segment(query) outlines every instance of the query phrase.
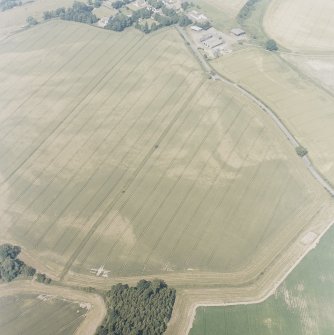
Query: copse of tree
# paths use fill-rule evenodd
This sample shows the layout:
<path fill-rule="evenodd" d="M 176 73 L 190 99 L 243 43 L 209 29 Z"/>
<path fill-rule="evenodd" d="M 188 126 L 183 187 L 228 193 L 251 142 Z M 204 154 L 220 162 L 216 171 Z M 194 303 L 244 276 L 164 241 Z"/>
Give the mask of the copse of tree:
<path fill-rule="evenodd" d="M 167 327 L 167 323 L 171 316 L 173 307 L 175 300 L 175 289 L 169 288 L 164 281 L 156 279 L 152 281 L 140 280 L 135 287 L 131 287 L 121 284 L 114 285 L 106 294 L 105 298 L 108 310 L 106 318 L 101 326 L 97 330 L 96 335 L 123 335 L 127 334 L 136 335 L 160 335 L 164 333 Z"/>
<path fill-rule="evenodd" d="M 0 279 L 6 282 L 9 282 L 13 280 L 17 277 L 21 275 L 27 277 L 31 277 L 35 274 L 36 270 L 32 267 L 28 266 L 22 261 L 16 258 L 21 251 L 21 247 L 9 244 L 4 244 L 0 246 Z"/>
<path fill-rule="evenodd" d="M 36 277 L 36 281 L 42 283 L 46 284 L 50 284 L 52 280 L 45 275 L 46 274 L 41 273 L 37 273 Z"/>
<path fill-rule="evenodd" d="M 196 25 L 201 28 L 205 30 L 207 30 L 212 27 L 211 23 L 208 21 L 204 21 L 206 22 L 196 22 Z"/>
<path fill-rule="evenodd" d="M 165 6 L 163 2 L 158 0 L 147 0 L 147 3 L 153 7 L 157 9 L 159 9 Z"/>
<path fill-rule="evenodd" d="M 96 23 L 98 20 L 96 16 L 92 12 L 95 7 L 87 5 L 81 2 L 75 1 L 71 8 L 64 9 L 64 7 L 51 11 L 45 11 L 43 14 L 44 21 L 49 19 L 58 17 L 64 20 L 74 21 L 79 22 L 90 24 Z"/>
<path fill-rule="evenodd" d="M 106 29 L 108 29 L 120 32 L 121 31 L 122 31 L 127 27 L 131 26 L 133 23 L 133 19 L 123 14 L 117 14 L 116 16 L 112 17 L 109 21 L 107 27 L 106 25 Z"/>
<path fill-rule="evenodd" d="M 243 21 L 251 16 L 252 11 L 253 11 L 256 4 L 259 0 L 248 0 L 244 6 L 241 9 L 238 15 L 238 19 L 240 21 L 238 22 Z"/>
<path fill-rule="evenodd" d="M 301 146 L 297 146 L 299 147 L 295 147 L 297 148 L 295 149 L 297 154 L 301 157 L 305 156 L 306 154 L 307 156 L 308 151 L 305 147 Z"/>
<path fill-rule="evenodd" d="M 0 245 L 0 262 L 3 262 L 6 258 L 14 259 L 18 256 L 21 251 L 21 248 L 18 246 L 9 244 L 5 243 L 7 244 Z"/>
<path fill-rule="evenodd" d="M 179 21 L 178 22 L 181 27 L 184 27 L 189 25 L 193 23 L 192 22 L 186 15 L 182 15 L 179 17 Z"/>
<path fill-rule="evenodd" d="M 122 7 L 124 4 L 124 2 L 122 1 L 114 1 L 116 2 L 112 2 L 112 6 L 114 9 L 118 9 Z"/>
<path fill-rule="evenodd" d="M 181 4 L 181 8 L 185 11 L 190 7 L 190 4 L 188 2 L 184 2 Z"/>
<path fill-rule="evenodd" d="M 27 17 L 26 21 L 29 26 L 33 26 L 38 24 L 38 22 L 34 17 L 30 16 L 28 17 Z"/>
<path fill-rule="evenodd" d="M 266 50 L 271 51 L 277 51 L 278 49 L 278 47 L 276 41 L 272 39 L 268 39 L 270 40 L 267 40 L 266 45 L 265 43 Z"/>

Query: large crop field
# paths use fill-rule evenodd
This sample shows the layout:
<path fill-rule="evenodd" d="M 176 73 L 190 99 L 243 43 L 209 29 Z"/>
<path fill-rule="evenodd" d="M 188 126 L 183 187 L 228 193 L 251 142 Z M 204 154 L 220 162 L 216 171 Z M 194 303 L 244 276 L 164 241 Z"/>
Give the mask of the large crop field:
<path fill-rule="evenodd" d="M 282 284 L 274 295 L 263 303 L 254 305 L 246 305 L 226 307 L 203 307 L 198 309 L 196 318 L 190 335 L 269 335 L 281 335 L 285 334 L 304 335 L 329 335 L 334 333 L 334 308 L 333 304 L 334 296 L 334 264 L 333 260 L 334 248 L 334 229 L 332 228 L 325 236 L 315 250 L 311 251 Z"/>
<path fill-rule="evenodd" d="M 244 97 L 223 83 L 207 79 L 175 30 L 166 30 L 147 36 L 133 30 L 119 34 L 69 22 L 53 21 L 17 34 L 3 42 L 0 47 L 1 123 L 0 160 L 1 182 L 1 237 L 19 244 L 56 274 L 64 276 L 70 271 L 88 275 L 91 268 L 104 265 L 111 277 L 153 274 L 188 273 L 196 284 L 201 284 L 192 274 L 204 272 L 237 272 L 246 277 L 254 266 L 256 276 L 309 225 L 326 219 L 323 215 L 330 203 L 327 194 L 313 179 L 288 142 L 270 120 Z"/>
<path fill-rule="evenodd" d="M 13 296 L 0 297 L 0 334 L 7 335 L 29 334 L 38 335 L 73 335 L 75 331 L 84 318 L 87 311 L 84 305 L 51 296 L 45 295 L 22 294 Z"/>
<path fill-rule="evenodd" d="M 262 100 L 273 109 L 299 141 L 308 149 L 310 157 L 317 167 L 328 180 L 334 183 L 334 153 L 332 149 L 334 145 L 334 138 L 332 135 L 332 130 L 334 126 L 334 116 L 333 109 L 334 97 L 318 87 L 309 80 L 302 74 L 298 73 L 285 62 L 277 56 L 269 52 L 259 49 L 252 49 L 248 49 L 220 59 L 213 63 L 214 67 L 220 72 L 226 76 L 239 83 Z"/>
<path fill-rule="evenodd" d="M 296 51 L 323 52 L 330 51 L 334 51 L 334 45 L 333 41 L 334 33 L 334 2 L 331 0 L 321 0 L 317 1 L 309 0 L 274 0 L 269 7 L 264 19 L 264 26 L 268 34 L 286 48 Z"/>

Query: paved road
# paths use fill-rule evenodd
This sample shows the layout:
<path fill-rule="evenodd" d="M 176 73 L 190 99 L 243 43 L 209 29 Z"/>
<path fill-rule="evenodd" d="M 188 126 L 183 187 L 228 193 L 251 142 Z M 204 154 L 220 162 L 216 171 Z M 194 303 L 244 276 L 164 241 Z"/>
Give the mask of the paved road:
<path fill-rule="evenodd" d="M 240 85 L 222 76 L 215 71 L 199 51 L 196 46 L 187 33 L 184 28 L 176 27 L 177 30 L 186 42 L 191 49 L 195 57 L 198 61 L 204 70 L 211 76 L 213 80 L 218 80 L 223 82 L 228 85 L 232 86 L 236 89 L 242 94 L 247 97 L 260 107 L 275 123 L 284 134 L 295 149 L 301 145 L 298 141 L 284 124 L 271 109 L 267 106 L 258 98 L 244 88 Z M 306 154 L 302 159 L 306 167 L 319 184 L 332 196 L 334 197 L 334 189 L 330 183 L 322 176 L 318 170 Z"/>

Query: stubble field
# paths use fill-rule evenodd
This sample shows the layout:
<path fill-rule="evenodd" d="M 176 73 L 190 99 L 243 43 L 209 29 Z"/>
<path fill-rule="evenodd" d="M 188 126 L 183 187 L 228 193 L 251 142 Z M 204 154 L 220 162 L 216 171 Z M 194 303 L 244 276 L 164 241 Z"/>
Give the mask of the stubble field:
<path fill-rule="evenodd" d="M 332 131 L 334 124 L 334 115 L 333 111 L 334 99 L 332 95 L 319 88 L 304 75 L 296 71 L 276 55 L 261 49 L 249 48 L 213 62 L 213 66 L 225 76 L 237 82 L 261 99 L 276 113 L 303 146 L 307 148 L 311 159 L 319 170 L 330 182 L 334 184 L 334 155 L 333 151 L 334 139 L 332 135 Z"/>
<path fill-rule="evenodd" d="M 268 35 L 277 40 L 280 44 L 289 49 L 295 51 L 306 51 L 316 53 L 323 52 L 334 51 L 333 36 L 334 38 L 334 2 L 330 0 L 321 0 L 317 1 L 309 0 L 274 0 L 270 5 L 265 15 L 263 23 Z"/>
<path fill-rule="evenodd" d="M 54 297 L 46 295 L 20 294 L 22 295 L 9 296 L 0 298 L 0 333 L 8 335 L 26 334 L 43 335 L 68 335 L 73 334 L 85 317 L 87 310 L 84 306 L 77 303 Z"/>
<path fill-rule="evenodd" d="M 85 274 L 102 265 L 111 272 L 110 277 L 155 274 L 214 272 L 225 273 L 240 272 L 255 265 L 257 274 L 307 227 L 321 218 L 330 204 L 327 194 L 317 185 L 286 140 L 272 122 L 245 98 L 223 84 L 206 78 L 175 30 L 167 30 L 147 36 L 133 30 L 119 34 L 74 23 L 53 21 L 16 35 L 1 44 L 1 146 L 1 235 L 3 239 L 18 243 L 62 278 L 70 271 Z M 194 275 L 193 284 L 202 285 Z"/>

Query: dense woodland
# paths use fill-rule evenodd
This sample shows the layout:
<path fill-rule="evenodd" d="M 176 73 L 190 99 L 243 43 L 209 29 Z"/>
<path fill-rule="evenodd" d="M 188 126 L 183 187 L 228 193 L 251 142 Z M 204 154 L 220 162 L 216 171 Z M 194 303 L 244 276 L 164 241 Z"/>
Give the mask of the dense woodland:
<path fill-rule="evenodd" d="M 0 278 L 2 281 L 9 282 L 13 280 L 20 275 L 26 277 L 31 277 L 35 275 L 36 270 L 33 268 L 27 265 L 22 261 L 17 258 L 22 249 L 18 246 L 14 246 L 10 244 L 4 244 L 0 246 Z"/>
<path fill-rule="evenodd" d="M 140 280 L 136 287 L 129 287 L 128 285 L 118 284 L 114 286 L 107 292 L 105 297 L 108 308 L 107 316 L 104 322 L 97 330 L 96 335 L 160 335 L 164 333 L 167 327 L 167 324 L 171 316 L 175 298 L 175 289 L 169 288 L 164 281 L 156 279 L 152 281 Z"/>

